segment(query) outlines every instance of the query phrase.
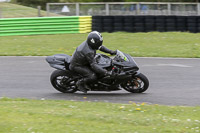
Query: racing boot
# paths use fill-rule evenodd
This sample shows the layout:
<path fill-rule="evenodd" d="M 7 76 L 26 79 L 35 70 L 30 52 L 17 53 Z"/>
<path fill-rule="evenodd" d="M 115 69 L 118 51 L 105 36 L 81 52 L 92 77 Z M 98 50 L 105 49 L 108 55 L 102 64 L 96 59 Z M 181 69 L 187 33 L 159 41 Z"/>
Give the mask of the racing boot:
<path fill-rule="evenodd" d="M 86 94 L 87 92 L 87 88 L 85 83 L 83 79 L 82 79 L 78 81 L 76 85 L 77 85 L 78 90 L 79 90 Z"/>

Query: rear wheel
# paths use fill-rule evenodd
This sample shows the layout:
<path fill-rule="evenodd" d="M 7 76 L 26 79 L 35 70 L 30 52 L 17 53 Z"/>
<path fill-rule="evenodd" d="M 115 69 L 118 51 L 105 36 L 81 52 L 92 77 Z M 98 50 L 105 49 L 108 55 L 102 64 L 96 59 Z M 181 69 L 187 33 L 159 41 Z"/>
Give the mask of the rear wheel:
<path fill-rule="evenodd" d="M 149 81 L 146 76 L 141 73 L 137 75 L 136 75 L 131 79 L 121 84 L 121 87 L 125 89 L 127 91 L 133 93 L 141 93 L 147 90 L 149 86 Z"/>
<path fill-rule="evenodd" d="M 51 75 L 50 79 L 51 83 L 55 89 L 63 93 L 73 93 L 77 91 L 76 85 L 76 81 L 72 80 L 71 76 L 72 76 L 69 71 L 57 70 L 55 70 Z"/>

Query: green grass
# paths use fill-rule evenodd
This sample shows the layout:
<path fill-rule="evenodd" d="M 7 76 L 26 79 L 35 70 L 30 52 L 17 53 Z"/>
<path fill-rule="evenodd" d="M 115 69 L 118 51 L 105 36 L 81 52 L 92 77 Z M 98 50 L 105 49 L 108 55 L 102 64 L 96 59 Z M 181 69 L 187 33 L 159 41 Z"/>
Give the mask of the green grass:
<path fill-rule="evenodd" d="M 86 101 L 82 102 L 54 100 L 37 100 L 15 99 L 1 98 L 0 103 L 0 132 L 3 133 L 13 132 L 16 133 L 26 133 L 30 132 L 39 133 L 57 133 L 55 132 L 64 133 L 78 132 L 81 133 L 115 133 L 119 132 L 126 133 L 162 133 L 166 132 L 175 133 L 194 133 L 200 131 L 200 107 L 167 106 L 156 105 L 152 105 L 141 103 L 142 104 L 130 102 L 127 104 L 116 104 L 108 103 L 90 102 Z"/>
<path fill-rule="evenodd" d="M 132 33 L 119 32 L 115 33 L 102 33 L 104 40 L 104 45 L 113 50 L 118 49 L 129 54 L 133 56 L 146 57 L 179 57 L 200 58 L 200 34 L 189 33 L 179 32 L 169 32 L 161 33 L 157 32 L 145 33 Z M 47 35 L 25 36 L 12 36 L 0 37 L 0 47 L 1 45 L 0 54 L 2 56 L 28 56 L 30 55 L 35 56 L 50 55 L 58 53 L 63 53 L 71 55 L 77 46 L 85 40 L 88 34 L 58 34 L 56 35 Z"/>
<path fill-rule="evenodd" d="M 38 10 L 34 8 L 29 7 L 16 4 L 6 3 L 4 3 L 0 2 L 1 17 L 0 15 L 0 17 L 5 18 L 11 18 L 26 17 L 38 17 Z M 46 16 L 46 11 L 42 11 L 41 9 L 41 16 Z M 55 14 L 49 14 L 52 16 L 58 16 Z"/>

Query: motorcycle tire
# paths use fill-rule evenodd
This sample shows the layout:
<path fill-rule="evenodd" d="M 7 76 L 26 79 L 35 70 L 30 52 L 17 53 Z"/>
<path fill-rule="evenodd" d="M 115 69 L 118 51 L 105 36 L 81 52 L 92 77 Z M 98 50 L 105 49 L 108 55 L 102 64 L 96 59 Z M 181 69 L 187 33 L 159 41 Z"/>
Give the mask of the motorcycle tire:
<path fill-rule="evenodd" d="M 140 93 L 144 92 L 148 89 L 149 85 L 149 81 L 147 77 L 141 73 L 137 75 L 132 76 L 134 77 L 133 78 L 121 84 L 121 87 L 127 91 L 133 93 Z"/>
<path fill-rule="evenodd" d="M 53 87 L 57 90 L 63 93 L 73 93 L 77 91 L 77 90 L 76 86 L 75 81 L 68 82 L 70 83 L 68 84 L 63 84 L 68 80 L 70 80 L 71 75 L 69 71 L 57 70 L 55 70 L 51 75 L 50 80 Z"/>

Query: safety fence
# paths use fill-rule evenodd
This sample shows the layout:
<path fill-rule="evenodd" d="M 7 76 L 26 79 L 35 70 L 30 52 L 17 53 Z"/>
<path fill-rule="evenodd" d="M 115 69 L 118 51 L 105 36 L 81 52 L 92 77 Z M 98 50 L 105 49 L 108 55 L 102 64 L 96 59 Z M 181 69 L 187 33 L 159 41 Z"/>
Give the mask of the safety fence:
<path fill-rule="evenodd" d="M 192 16 L 200 15 L 200 3 L 198 2 L 191 3 L 189 2 L 87 2 L 83 3 L 47 3 L 46 7 L 48 16 L 51 16 L 51 13 L 56 14 L 70 16 L 78 16 L 87 15 L 94 16 L 99 15 L 103 16 L 116 15 L 165 15 L 170 15 L 187 16 L 194 15 Z"/>
<path fill-rule="evenodd" d="M 28 18 L 14 18 L 0 19 L 0 36 L 19 35 L 28 35 L 47 34 L 52 34 L 71 33 L 86 33 L 91 31 L 92 21 L 92 17 L 90 16 L 70 16 L 66 17 L 48 17 Z"/>
<path fill-rule="evenodd" d="M 200 32 L 200 16 L 93 16 L 92 19 L 92 30 L 96 30 L 100 32 L 114 32 L 118 31 L 135 32 L 146 32 L 155 31 L 164 32 L 173 31 L 190 32 L 197 33 L 195 32 Z"/>

